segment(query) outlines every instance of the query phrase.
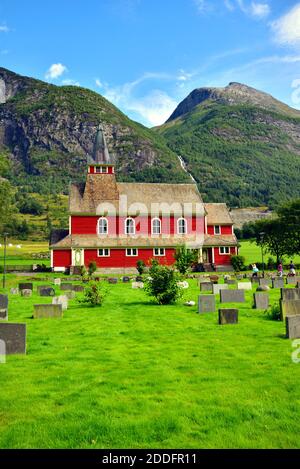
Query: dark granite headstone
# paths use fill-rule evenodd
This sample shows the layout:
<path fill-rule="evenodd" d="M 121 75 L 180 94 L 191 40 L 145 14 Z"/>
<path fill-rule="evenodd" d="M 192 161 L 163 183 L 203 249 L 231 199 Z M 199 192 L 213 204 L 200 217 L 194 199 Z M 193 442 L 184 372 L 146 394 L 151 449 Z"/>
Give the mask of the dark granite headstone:
<path fill-rule="evenodd" d="M 137 276 L 135 280 L 137 282 L 143 282 L 143 277 L 141 276 Z"/>
<path fill-rule="evenodd" d="M 212 292 L 213 288 L 213 284 L 211 282 L 207 283 L 209 282 L 205 282 L 200 283 L 200 291 L 203 292 Z"/>
<path fill-rule="evenodd" d="M 54 296 L 55 296 L 55 290 L 51 287 L 41 287 L 39 290 L 39 295 L 43 297 Z"/>
<path fill-rule="evenodd" d="M 63 314 L 62 304 L 37 304 L 39 305 L 34 305 L 34 309 L 33 316 L 35 319 L 44 318 L 60 318 L 64 315 Z"/>
<path fill-rule="evenodd" d="M 19 283 L 19 290 L 30 289 L 28 290 L 33 290 L 33 284 L 31 283 Z"/>
<path fill-rule="evenodd" d="M 202 313 L 215 312 L 216 307 L 215 296 L 213 295 L 199 295 L 198 298 L 198 313 Z"/>
<path fill-rule="evenodd" d="M 83 292 L 84 290 L 84 286 L 80 285 L 73 285 L 72 291 L 73 290 L 75 292 Z"/>
<path fill-rule="evenodd" d="M 219 309 L 219 323 L 220 325 L 233 324 L 237 324 L 238 322 L 238 314 L 239 310 L 237 309 Z"/>
<path fill-rule="evenodd" d="M 272 280 L 272 288 L 275 289 L 280 288 L 284 288 L 284 282 L 283 278 L 277 278 Z"/>
<path fill-rule="evenodd" d="M 286 322 L 286 337 L 289 339 L 295 339 L 300 338 L 300 316 L 286 316 L 285 320 Z"/>
<path fill-rule="evenodd" d="M 2 319 L 7 320 L 8 318 L 8 296 L 3 294 L 0 294 L 0 320 Z"/>
<path fill-rule="evenodd" d="M 300 289 L 298 288 L 292 289 L 294 288 L 282 288 L 281 291 L 281 299 L 284 300 L 288 301 L 289 300 L 295 300 L 299 299 L 300 301 Z"/>
<path fill-rule="evenodd" d="M 241 303 L 245 302 L 245 291 L 243 290 L 221 290 L 220 293 L 220 299 L 221 303 Z"/>
<path fill-rule="evenodd" d="M 127 283 L 130 282 L 130 277 L 124 276 L 123 278 L 122 276 L 122 281 L 123 283 Z"/>
<path fill-rule="evenodd" d="M 108 278 L 107 280 L 109 284 L 117 284 L 118 282 L 118 278 Z"/>
<path fill-rule="evenodd" d="M 7 355 L 14 354 L 26 354 L 26 324 L 14 323 L 0 323 L 0 340 L 4 342 L 5 346 L 5 352 Z"/>
<path fill-rule="evenodd" d="M 266 293 L 262 293 L 256 292 L 258 293 L 254 293 L 253 298 L 254 296 L 254 307 L 255 309 L 264 310 L 268 309 L 269 305 L 269 295 Z"/>

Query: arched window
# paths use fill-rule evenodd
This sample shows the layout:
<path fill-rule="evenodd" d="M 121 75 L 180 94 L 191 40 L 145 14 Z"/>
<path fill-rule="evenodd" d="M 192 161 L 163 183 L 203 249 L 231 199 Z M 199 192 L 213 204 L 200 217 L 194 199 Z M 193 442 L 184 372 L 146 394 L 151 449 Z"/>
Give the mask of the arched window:
<path fill-rule="evenodd" d="M 125 234 L 135 234 L 135 220 L 132 218 L 127 218 L 125 221 Z"/>
<path fill-rule="evenodd" d="M 161 234 L 161 220 L 158 218 L 153 218 L 152 221 L 152 234 Z"/>
<path fill-rule="evenodd" d="M 99 218 L 98 223 L 98 234 L 107 234 L 108 232 L 108 222 L 106 218 L 102 217 L 103 218 Z"/>
<path fill-rule="evenodd" d="M 177 233 L 180 234 L 186 234 L 187 232 L 187 226 L 186 219 L 182 218 L 179 218 L 177 221 Z"/>

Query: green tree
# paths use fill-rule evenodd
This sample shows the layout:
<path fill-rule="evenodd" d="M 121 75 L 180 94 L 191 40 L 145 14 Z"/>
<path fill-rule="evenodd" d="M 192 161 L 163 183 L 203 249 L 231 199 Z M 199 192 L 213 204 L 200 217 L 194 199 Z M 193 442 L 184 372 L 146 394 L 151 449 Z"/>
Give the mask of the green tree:
<path fill-rule="evenodd" d="M 12 216 L 16 210 L 14 204 L 14 196 L 15 192 L 9 181 L 6 180 L 0 177 L 0 231 L 3 231 L 4 227 L 7 222 Z"/>
<path fill-rule="evenodd" d="M 285 254 L 292 256 L 296 254 L 300 254 L 300 199 L 297 199 L 280 207 L 277 211 L 280 221 L 284 230 L 285 236 Z"/>
<path fill-rule="evenodd" d="M 175 261 L 176 259 L 175 265 L 179 272 L 183 275 L 184 275 L 188 272 L 192 265 L 196 263 L 198 258 L 198 251 L 194 249 L 188 249 L 185 245 L 183 246 L 177 247 L 176 251 L 174 255 Z"/>
<path fill-rule="evenodd" d="M 179 274 L 175 270 L 164 265 L 161 265 L 153 262 L 149 270 L 150 277 L 146 280 L 145 285 L 145 291 L 151 296 L 155 298 L 159 304 L 171 304 L 173 303 L 182 296 L 182 289 L 178 285 L 179 278 Z"/>
<path fill-rule="evenodd" d="M 84 290 L 83 297 L 77 300 L 81 303 L 89 304 L 91 306 L 101 306 L 104 300 L 106 293 L 106 291 L 100 283 L 96 281 L 90 281 Z"/>
<path fill-rule="evenodd" d="M 287 245 L 288 235 L 287 230 L 285 225 L 279 217 L 275 219 L 267 220 L 261 220 L 255 223 L 255 236 L 256 244 L 272 255 L 276 256 L 277 265 L 282 257 L 287 253 Z"/>

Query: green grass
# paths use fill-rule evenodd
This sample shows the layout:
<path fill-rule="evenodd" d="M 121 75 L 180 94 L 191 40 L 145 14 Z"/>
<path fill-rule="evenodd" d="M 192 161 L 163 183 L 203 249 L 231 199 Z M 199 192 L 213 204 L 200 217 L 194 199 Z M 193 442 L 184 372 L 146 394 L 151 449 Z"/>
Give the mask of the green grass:
<path fill-rule="evenodd" d="M 245 263 L 248 264 L 255 262 L 260 262 L 262 261 L 262 257 L 261 248 L 254 243 L 256 242 L 246 241 L 240 241 L 241 248 L 240 246 L 239 251 L 240 255 L 245 257 Z M 296 264 L 300 264 L 300 256 L 293 256 L 292 259 Z M 264 256 L 264 261 L 267 262 L 269 257 L 272 257 L 275 261 L 275 256 L 271 256 L 269 253 L 265 253 Z M 287 255 L 284 259 L 284 262 L 287 263 L 291 260 Z"/>
<path fill-rule="evenodd" d="M 41 264 L 50 265 L 50 259 L 40 259 L 33 257 L 39 253 L 49 253 L 49 243 L 45 241 L 35 242 L 31 241 L 9 240 L 7 244 L 12 244 L 12 248 L 7 245 L 6 259 L 7 265 L 24 265 Z M 2 241 L 0 249 L 0 265 L 3 266 L 4 254 L 4 247 Z M 16 248 L 17 244 L 21 246 L 21 248 Z"/>
<path fill-rule="evenodd" d="M 62 319 L 31 320 L 33 304 L 52 300 L 38 297 L 35 292 L 32 298 L 10 297 L 9 321 L 26 322 L 28 332 L 28 352 L 26 356 L 8 356 L 6 364 L 0 365 L 1 392 L 0 397 L 0 448 L 188 448 L 299 448 L 300 368 L 291 361 L 291 341 L 284 339 L 284 323 L 267 320 L 263 312 L 251 309 L 251 292 L 246 292 L 247 304 L 240 305 L 239 325 L 217 326 L 217 314 L 196 315 L 197 307 L 183 307 L 183 300 L 172 306 L 159 306 L 152 303 L 143 291 L 132 289 L 130 284 L 109 285 L 109 293 L 103 307 L 89 308 L 72 300 Z M 196 280 L 189 280 L 190 288 L 185 294 L 186 298 L 197 301 L 198 291 Z M 280 290 L 270 291 L 272 304 L 278 300 Z M 17 277 L 9 275 L 9 287 L 17 284 Z"/>

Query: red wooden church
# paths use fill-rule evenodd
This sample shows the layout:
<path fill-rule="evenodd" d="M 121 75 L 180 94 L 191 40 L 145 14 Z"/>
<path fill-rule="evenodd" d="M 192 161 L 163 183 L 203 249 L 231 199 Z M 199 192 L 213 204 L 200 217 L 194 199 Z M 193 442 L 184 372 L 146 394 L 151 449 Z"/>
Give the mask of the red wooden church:
<path fill-rule="evenodd" d="M 176 247 L 185 244 L 188 248 L 198 249 L 198 259 L 206 270 L 220 270 L 228 268 L 231 254 L 237 254 L 237 240 L 233 231 L 233 223 L 226 203 L 203 203 L 196 184 L 121 183 L 116 180 L 114 163 L 110 157 L 102 129 L 99 126 L 94 145 L 93 156 L 88 159 L 87 177 L 85 184 L 74 184 L 70 185 L 69 206 L 69 231 L 57 230 L 52 233 L 50 244 L 52 269 L 56 271 L 62 271 L 75 266 L 87 266 L 92 261 L 96 261 L 99 271 L 125 273 L 135 269 L 137 260 L 141 259 L 147 264 L 153 257 L 168 265 L 173 264 Z"/>

